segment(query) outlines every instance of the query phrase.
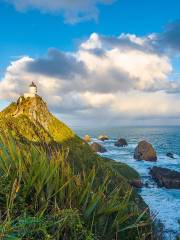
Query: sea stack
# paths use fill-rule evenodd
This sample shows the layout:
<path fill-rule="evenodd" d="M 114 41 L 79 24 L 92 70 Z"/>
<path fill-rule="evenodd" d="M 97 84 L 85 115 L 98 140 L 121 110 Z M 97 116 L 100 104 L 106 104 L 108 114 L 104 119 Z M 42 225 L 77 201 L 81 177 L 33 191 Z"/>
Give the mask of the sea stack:
<path fill-rule="evenodd" d="M 135 149 L 134 154 L 134 158 L 138 160 L 153 161 L 157 161 L 157 157 L 156 152 L 151 144 L 144 140 L 139 142 L 137 147 Z"/>
<path fill-rule="evenodd" d="M 127 141 L 125 140 L 127 139 L 121 138 L 117 140 L 114 145 L 118 147 L 124 147 L 128 145 Z"/>

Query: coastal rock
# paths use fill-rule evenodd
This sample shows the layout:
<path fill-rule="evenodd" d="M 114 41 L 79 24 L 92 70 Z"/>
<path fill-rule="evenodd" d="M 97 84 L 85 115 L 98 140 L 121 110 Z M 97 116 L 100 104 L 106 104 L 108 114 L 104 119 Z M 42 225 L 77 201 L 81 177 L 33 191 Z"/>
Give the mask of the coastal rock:
<path fill-rule="evenodd" d="M 91 137 L 89 135 L 85 135 L 84 137 L 84 141 L 87 142 L 91 142 Z"/>
<path fill-rule="evenodd" d="M 132 186 L 136 188 L 142 188 L 143 184 L 141 180 L 137 179 L 135 179 L 131 181 L 130 184 Z"/>
<path fill-rule="evenodd" d="M 102 153 L 107 152 L 106 148 L 101 145 L 101 144 L 95 142 L 91 144 L 91 147 L 94 152 L 98 152 Z"/>
<path fill-rule="evenodd" d="M 165 187 L 170 189 L 172 188 L 176 189 L 180 189 L 180 172 L 179 172 L 165 168 L 159 167 L 154 166 L 150 171 L 150 173 L 160 187 Z"/>
<path fill-rule="evenodd" d="M 106 135 L 101 135 L 97 138 L 102 141 L 109 140 L 109 137 Z"/>
<path fill-rule="evenodd" d="M 157 156 L 155 151 L 152 145 L 146 141 L 143 141 L 139 142 L 137 147 L 135 148 L 134 157 L 135 159 L 140 160 L 151 161 L 155 161 L 157 160 Z"/>
<path fill-rule="evenodd" d="M 121 138 L 117 140 L 114 145 L 118 147 L 124 147 L 128 145 L 127 141 L 125 140 L 127 139 Z"/>
<path fill-rule="evenodd" d="M 174 159 L 174 154 L 171 152 L 169 152 L 165 155 L 168 157 Z"/>

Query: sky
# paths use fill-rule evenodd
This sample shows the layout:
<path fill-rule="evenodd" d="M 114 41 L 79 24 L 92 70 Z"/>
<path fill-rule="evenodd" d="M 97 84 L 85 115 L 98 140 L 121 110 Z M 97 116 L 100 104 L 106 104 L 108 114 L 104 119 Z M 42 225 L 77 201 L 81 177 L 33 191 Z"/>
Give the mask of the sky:
<path fill-rule="evenodd" d="M 33 81 L 37 84 L 39 93 L 48 104 L 50 110 L 61 119 L 71 125 L 162 125 L 180 125 L 180 119 L 180 4 L 179 0 L 85 0 L 50 0 L 0 0 L 0 109 L 2 109 L 12 101 L 16 101 L 20 95 L 28 91 L 28 85 Z"/>

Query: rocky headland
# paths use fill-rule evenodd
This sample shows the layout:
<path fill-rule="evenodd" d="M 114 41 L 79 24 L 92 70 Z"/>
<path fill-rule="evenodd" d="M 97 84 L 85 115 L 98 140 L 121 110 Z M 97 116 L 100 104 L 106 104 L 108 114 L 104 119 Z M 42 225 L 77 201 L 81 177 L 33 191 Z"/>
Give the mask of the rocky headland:
<path fill-rule="evenodd" d="M 124 222 L 123 227 L 136 224 L 137 228 L 126 230 L 126 238 L 139 236 L 139 229 L 143 236 L 149 233 L 149 228 L 147 225 L 151 220 L 145 204 L 134 187 L 139 185 L 140 176 L 135 170 L 126 164 L 106 159 L 96 154 L 96 151 L 105 151 L 103 147 L 94 143 L 94 151 L 88 143 L 79 137 L 67 126 L 53 115 L 42 98 L 37 95 L 34 97 L 20 97 L 17 102 L 12 103 L 0 113 L 0 129 L 1 139 L 6 138 L 2 141 L 3 147 L 0 152 L 5 151 L 2 155 L 0 153 L 1 160 L 6 157 L 7 152 L 11 154 L 8 161 L 11 171 L 7 170 L 11 177 L 19 173 L 20 168 L 16 169 L 16 165 L 10 162 L 18 159 L 13 154 L 22 153 L 24 157 L 20 156 L 23 173 L 23 176 L 21 171 L 21 183 L 16 188 L 17 193 L 12 203 L 17 205 L 11 210 L 14 211 L 11 219 L 15 222 L 25 216 L 24 213 L 29 213 L 30 217 L 35 217 L 33 213 L 41 212 L 43 219 L 53 219 L 55 210 L 59 214 L 58 217 L 66 211 L 68 215 L 67 228 L 60 232 L 59 228 L 55 229 L 57 235 L 67 230 L 66 234 L 70 234 L 67 229 L 72 230 L 71 225 L 68 225 L 72 218 L 78 221 L 85 230 L 93 236 L 97 233 L 92 229 L 98 229 L 98 233 L 99 239 L 111 239 L 116 237 L 121 238 L 122 234 L 114 229 L 113 220 L 122 214 L 123 219 L 127 218 L 128 222 Z M 33 182 L 32 186 L 30 181 L 28 187 L 29 191 L 24 198 L 24 192 L 27 188 L 27 175 Z M 99 228 L 103 221 L 109 228 Z M 52 239 L 56 239 L 52 233 L 52 229 L 47 228 L 46 231 L 52 234 Z M 103 136 L 99 139 L 103 141 L 110 139 L 106 136 Z M 139 220 L 137 222 L 139 216 L 142 224 L 138 228 Z M 14 180 L 16 185 L 19 178 L 15 176 Z M 13 138 L 13 143 L 5 145 Z M 20 150 L 13 152 L 12 149 L 19 149 L 20 145 Z M 31 211 L 29 212 L 27 206 L 31 206 Z M 4 166 L 0 164 L 0 172 Z M 0 176 L 0 182 L 5 181 Z M 8 192 L 11 192 L 12 188 L 8 188 Z M 73 231 L 77 228 L 73 224 Z M 123 211 L 119 210 L 122 204 Z M 3 204 L 2 209 L 7 208 Z M 3 211 L 5 215 L 9 211 Z M 16 145 L 11 148 L 11 144 Z M 7 190 L 2 187 L 2 191 Z M 53 170 L 54 165 L 57 168 Z M 7 195 L 5 191 L 3 196 Z M 102 213 L 99 216 L 98 211 Z M 56 158 L 51 161 L 54 156 Z M 133 185 L 131 181 L 135 181 Z M 62 219 L 58 218 L 58 222 Z M 96 218 L 96 222 L 92 219 Z M 143 221 L 145 225 L 142 226 Z"/>

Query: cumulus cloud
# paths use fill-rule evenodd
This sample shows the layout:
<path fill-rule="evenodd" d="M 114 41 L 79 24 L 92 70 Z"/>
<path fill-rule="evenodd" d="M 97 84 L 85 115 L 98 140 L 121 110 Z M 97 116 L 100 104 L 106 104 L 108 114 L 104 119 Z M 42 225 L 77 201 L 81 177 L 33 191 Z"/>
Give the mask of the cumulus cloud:
<path fill-rule="evenodd" d="M 152 51 L 148 51 L 146 46 L 148 40 L 143 38 L 139 38 L 133 35 L 127 35 L 123 34 L 117 38 L 112 38 L 108 37 L 107 40 L 104 36 L 100 36 L 96 34 L 92 34 L 88 40 L 82 44 L 78 53 L 78 58 L 84 61 L 89 71 L 98 76 L 99 81 L 95 81 L 97 85 L 100 81 L 102 85 L 105 81 L 107 85 L 109 82 L 112 87 L 114 85 L 113 91 L 115 91 L 120 89 L 124 90 L 129 89 L 139 89 L 149 91 L 158 90 L 163 89 L 169 87 L 169 83 L 167 79 L 168 74 L 171 74 L 172 68 L 168 57 L 164 55 L 160 55 Z M 95 54 L 101 50 L 101 55 Z M 102 88 L 103 91 L 103 85 Z"/>
<path fill-rule="evenodd" d="M 61 14 L 62 13 L 64 17 L 66 22 L 70 23 L 74 23 L 79 22 L 85 20 L 93 19 L 96 20 L 98 16 L 98 10 L 97 5 L 100 4 L 109 4 L 113 2 L 113 0 L 75 0 L 77 1 L 69 0 L 4 0 L 11 4 L 13 4 L 18 11 L 23 11 L 29 9 L 37 9 L 41 11 L 42 12 L 46 12 L 50 13 Z"/>
<path fill-rule="evenodd" d="M 77 52 L 72 54 L 60 52 L 59 50 L 55 49 L 50 50 L 45 58 L 36 59 L 26 64 L 27 72 L 41 75 L 58 78 L 60 82 L 64 81 L 63 88 L 68 91 L 72 89 L 71 81 L 74 81 L 73 89 L 79 91 L 85 90 L 98 92 L 121 91 L 133 89 L 149 91 L 153 91 L 171 88 L 172 83 L 169 82 L 167 76 L 172 72 L 172 67 L 169 58 L 165 55 L 160 55 L 152 51 L 147 51 L 147 39 L 139 38 L 133 35 L 127 35 L 123 34 L 115 40 L 115 37 L 109 38 L 111 37 L 100 36 L 94 32 L 89 39 L 81 44 Z"/>
<path fill-rule="evenodd" d="M 28 84 L 32 81 L 37 82 L 39 94 L 43 96 L 53 111 L 57 113 L 71 114 L 80 118 L 90 118 L 103 119 L 108 117 L 110 119 L 127 118 L 131 119 L 148 118 L 165 118 L 170 116 L 175 118 L 180 116 L 179 104 L 180 104 L 179 82 L 170 80 L 170 76 L 173 70 L 170 57 L 164 52 L 159 52 L 155 46 L 154 42 L 156 38 L 154 34 L 143 37 L 127 34 L 122 34 L 118 37 L 109 37 L 103 36 L 93 33 L 87 40 L 81 43 L 77 51 L 70 53 L 62 52 L 57 49 L 50 49 L 45 57 L 34 59 L 27 56 L 13 62 L 10 65 L 7 69 L 4 77 L 0 82 L 0 99 L 15 99 L 22 93 L 27 91 Z"/>

